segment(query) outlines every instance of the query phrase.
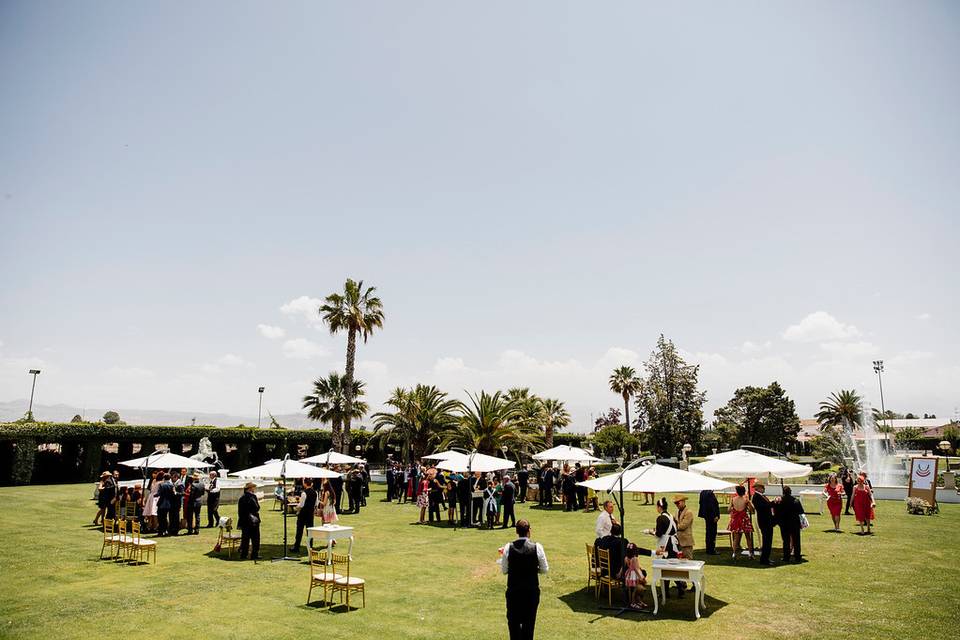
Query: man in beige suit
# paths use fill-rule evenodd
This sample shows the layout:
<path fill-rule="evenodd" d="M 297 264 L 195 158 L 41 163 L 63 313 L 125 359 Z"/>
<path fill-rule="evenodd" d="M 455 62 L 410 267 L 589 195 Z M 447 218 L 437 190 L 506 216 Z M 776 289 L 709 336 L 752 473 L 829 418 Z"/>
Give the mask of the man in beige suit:
<path fill-rule="evenodd" d="M 692 511 L 686 508 L 686 496 L 678 494 L 673 497 L 673 501 L 677 509 L 676 521 L 677 529 L 677 538 L 680 549 L 685 559 L 693 559 L 693 548 L 694 542 L 692 526 L 694 522 L 694 515 Z"/>

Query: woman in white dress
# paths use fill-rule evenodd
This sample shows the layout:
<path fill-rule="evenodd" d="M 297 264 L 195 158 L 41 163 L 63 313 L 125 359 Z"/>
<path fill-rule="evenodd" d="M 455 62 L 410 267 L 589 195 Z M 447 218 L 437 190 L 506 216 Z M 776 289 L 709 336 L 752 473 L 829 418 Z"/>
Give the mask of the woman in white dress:
<path fill-rule="evenodd" d="M 144 500 L 143 515 L 146 520 L 148 530 L 155 531 L 158 525 L 157 514 L 157 508 L 158 492 L 161 484 L 157 479 L 158 472 L 154 470 L 151 474 L 149 491 Z"/>

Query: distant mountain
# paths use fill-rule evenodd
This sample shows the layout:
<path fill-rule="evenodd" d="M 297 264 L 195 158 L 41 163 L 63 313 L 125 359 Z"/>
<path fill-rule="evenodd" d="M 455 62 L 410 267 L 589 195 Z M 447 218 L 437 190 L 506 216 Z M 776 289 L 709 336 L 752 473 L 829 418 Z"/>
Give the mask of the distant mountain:
<path fill-rule="evenodd" d="M 226 426 L 235 426 L 239 424 L 253 426 L 257 425 L 257 417 L 226 414 L 143 409 L 128 409 L 121 408 L 115 409 L 122 420 L 129 424 L 176 426 L 190 426 L 195 417 L 197 425 Z M 38 421 L 57 422 L 68 422 L 77 414 L 84 416 L 87 420 L 98 421 L 108 409 L 102 408 L 80 408 L 63 404 L 49 405 L 34 404 L 34 416 Z M 28 401 L 24 399 L 5 402 L 0 402 L 0 422 L 9 422 L 23 417 L 28 410 Z M 294 429 L 317 428 L 319 424 L 308 419 L 305 414 L 275 414 L 276 419 L 284 427 Z M 263 427 L 269 427 L 269 415 L 264 413 L 261 423 Z"/>

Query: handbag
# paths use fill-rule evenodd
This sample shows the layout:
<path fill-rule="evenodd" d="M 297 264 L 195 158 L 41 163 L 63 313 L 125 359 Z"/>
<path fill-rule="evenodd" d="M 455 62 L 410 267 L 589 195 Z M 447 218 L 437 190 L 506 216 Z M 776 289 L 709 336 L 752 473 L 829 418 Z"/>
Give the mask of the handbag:
<path fill-rule="evenodd" d="M 801 530 L 809 527 L 809 522 L 805 514 L 801 513 L 799 516 Z"/>

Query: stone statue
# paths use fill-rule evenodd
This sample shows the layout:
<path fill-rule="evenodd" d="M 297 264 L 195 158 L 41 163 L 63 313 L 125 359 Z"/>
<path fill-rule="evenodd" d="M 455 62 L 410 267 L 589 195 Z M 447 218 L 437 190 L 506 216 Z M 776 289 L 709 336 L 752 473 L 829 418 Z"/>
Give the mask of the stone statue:
<path fill-rule="evenodd" d="M 207 436 L 200 439 L 198 446 L 198 452 L 190 457 L 192 459 L 197 460 L 211 464 L 213 464 L 215 469 L 219 469 L 223 468 L 223 464 L 219 459 L 218 455 L 214 450 L 211 441 Z"/>

